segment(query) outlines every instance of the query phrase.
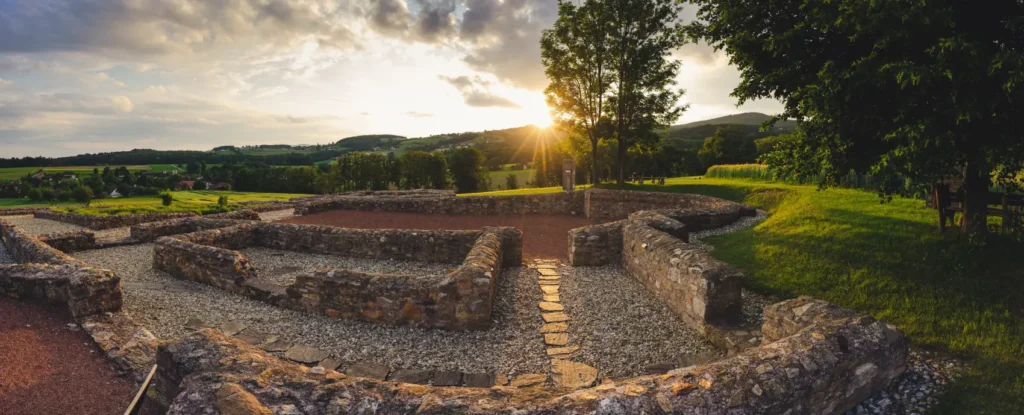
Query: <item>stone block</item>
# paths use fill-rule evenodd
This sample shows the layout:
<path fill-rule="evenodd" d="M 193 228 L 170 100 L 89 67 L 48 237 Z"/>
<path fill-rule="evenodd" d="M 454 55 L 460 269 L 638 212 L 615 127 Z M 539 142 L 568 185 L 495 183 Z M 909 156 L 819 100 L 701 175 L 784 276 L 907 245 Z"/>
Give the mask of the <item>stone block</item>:
<path fill-rule="evenodd" d="M 435 386 L 460 386 L 462 383 L 462 378 L 463 374 L 461 372 L 451 371 L 433 371 L 433 380 L 432 384 Z"/>
<path fill-rule="evenodd" d="M 362 377 L 380 380 L 385 380 L 390 372 L 390 367 L 368 362 L 364 362 L 351 365 L 346 372 L 347 375 L 355 377 Z"/>
<path fill-rule="evenodd" d="M 294 345 L 285 352 L 285 357 L 296 362 L 307 364 L 315 364 L 329 357 L 329 353 L 318 349 L 303 345 Z"/>
<path fill-rule="evenodd" d="M 421 384 L 425 385 L 430 383 L 431 371 L 427 370 L 404 369 L 400 370 L 397 370 L 391 374 L 390 381 L 414 384 Z"/>
<path fill-rule="evenodd" d="M 481 373 L 473 374 L 467 373 L 462 376 L 466 387 L 489 388 L 495 385 L 495 374 Z"/>

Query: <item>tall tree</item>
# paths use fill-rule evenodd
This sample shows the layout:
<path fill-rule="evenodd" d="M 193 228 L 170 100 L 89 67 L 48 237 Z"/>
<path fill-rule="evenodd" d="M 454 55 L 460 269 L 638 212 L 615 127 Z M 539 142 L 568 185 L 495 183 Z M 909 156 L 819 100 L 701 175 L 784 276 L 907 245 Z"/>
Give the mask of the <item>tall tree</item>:
<path fill-rule="evenodd" d="M 993 178 L 1000 184 L 1019 188 L 1018 173 L 1024 169 L 1024 142 L 1019 135 L 1024 123 L 1024 87 L 1024 4 L 1015 0 L 988 0 L 983 5 L 969 0 L 805 1 L 693 0 L 699 7 L 698 20 L 688 28 L 690 34 L 728 52 L 732 63 L 741 70 L 742 81 L 733 93 L 741 102 L 768 97 L 784 101 L 785 110 L 778 118 L 796 118 L 801 124 L 800 143 L 788 143 L 786 151 L 800 150 L 790 158 L 768 158 L 779 166 L 807 169 L 806 174 L 823 173 L 824 185 L 835 184 L 837 177 L 851 170 L 887 177 L 904 175 L 920 183 L 959 176 L 965 197 L 963 232 L 986 232 L 987 192 Z M 890 194 L 896 190 L 882 185 L 879 192 Z"/>
<path fill-rule="evenodd" d="M 644 144 L 655 144 L 658 140 L 655 130 L 666 128 L 676 121 L 686 107 L 676 106 L 684 91 L 672 89 L 680 68 L 680 62 L 671 58 L 671 53 L 683 44 L 685 39 L 679 17 L 682 7 L 678 0 L 606 0 L 609 18 L 610 65 L 615 77 L 613 94 L 608 101 L 610 111 L 614 116 L 615 133 L 618 143 L 617 183 L 623 184 L 628 150 L 631 146 L 653 140 Z"/>
<path fill-rule="evenodd" d="M 471 193 L 489 190 L 489 175 L 484 165 L 486 160 L 482 152 L 476 148 L 470 147 L 466 147 L 453 150 L 448 156 L 447 164 L 458 193 Z"/>
<path fill-rule="evenodd" d="M 597 147 L 602 135 L 602 126 L 608 123 L 605 113 L 606 97 L 613 75 L 608 69 L 608 42 L 607 29 L 609 22 L 608 8 L 605 0 L 585 0 L 579 5 L 569 1 L 559 0 L 559 16 L 553 27 L 543 32 L 541 40 L 542 62 L 550 82 L 545 91 L 547 101 L 557 123 L 564 129 L 578 133 L 590 141 L 592 151 L 591 178 L 596 182 L 598 177 L 596 167 Z"/>

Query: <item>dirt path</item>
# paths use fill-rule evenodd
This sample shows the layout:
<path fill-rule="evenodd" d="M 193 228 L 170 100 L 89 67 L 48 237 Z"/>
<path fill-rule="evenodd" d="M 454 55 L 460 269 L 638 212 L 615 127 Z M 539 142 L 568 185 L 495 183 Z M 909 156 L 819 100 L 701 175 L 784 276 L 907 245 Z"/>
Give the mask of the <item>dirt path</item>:
<path fill-rule="evenodd" d="M 134 383 L 126 378 L 119 377 L 89 337 L 82 330 L 73 331 L 67 324 L 74 322 L 67 312 L 60 310 L 61 306 L 47 306 L 0 297 L 0 413 L 35 414 L 60 415 L 64 414 L 87 415 L 106 415 L 123 413 L 136 392 Z"/>
<path fill-rule="evenodd" d="M 569 230 L 594 224 L 592 220 L 583 217 L 538 215 L 518 216 L 477 216 L 437 215 L 413 213 L 375 212 L 337 210 L 286 219 L 281 223 L 309 224 L 366 229 L 427 229 L 474 230 L 489 226 L 504 226 L 515 227 L 523 232 L 524 244 L 524 257 L 528 259 L 563 259 L 567 258 Z"/>

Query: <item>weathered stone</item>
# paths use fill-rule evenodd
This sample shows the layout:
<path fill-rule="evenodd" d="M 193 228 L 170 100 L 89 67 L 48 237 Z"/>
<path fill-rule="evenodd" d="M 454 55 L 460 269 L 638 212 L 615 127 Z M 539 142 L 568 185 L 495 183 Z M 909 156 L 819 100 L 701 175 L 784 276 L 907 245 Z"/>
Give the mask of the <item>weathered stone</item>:
<path fill-rule="evenodd" d="M 560 333 L 568 331 L 568 323 L 547 323 L 542 326 L 540 330 L 541 333 Z"/>
<path fill-rule="evenodd" d="M 511 382 L 510 386 L 519 388 L 535 386 L 543 384 L 548 381 L 548 376 L 543 374 L 523 374 L 515 377 Z"/>
<path fill-rule="evenodd" d="M 577 346 L 568 346 L 570 347 L 550 348 L 547 349 L 547 355 L 550 356 L 567 355 L 576 352 L 580 348 Z"/>
<path fill-rule="evenodd" d="M 542 275 L 537 278 L 541 281 L 558 281 L 560 280 L 560 276 L 546 276 Z"/>
<path fill-rule="evenodd" d="M 472 374 L 467 373 L 462 376 L 466 387 L 489 388 L 495 385 L 495 375 L 486 373 Z"/>
<path fill-rule="evenodd" d="M 463 373 L 454 371 L 433 371 L 433 380 L 432 384 L 435 386 L 461 386 Z"/>
<path fill-rule="evenodd" d="M 542 280 L 538 282 L 542 286 L 556 286 L 560 285 L 559 281 L 548 281 Z"/>
<path fill-rule="evenodd" d="M 558 303 L 548 302 L 539 302 L 539 306 L 542 311 L 563 311 L 564 307 Z"/>
<path fill-rule="evenodd" d="M 590 387 L 596 382 L 598 373 L 596 369 L 590 366 L 584 364 L 561 359 L 554 359 L 552 362 L 552 381 L 558 386 L 575 389 Z"/>
<path fill-rule="evenodd" d="M 505 386 L 509 384 L 509 379 L 507 375 L 503 374 L 496 374 L 494 377 L 494 385 L 497 386 Z"/>
<path fill-rule="evenodd" d="M 193 212 L 169 213 L 137 214 L 127 215 L 91 215 L 75 213 L 44 211 L 39 211 L 34 214 L 34 218 L 53 220 L 77 225 L 96 230 L 110 229 L 131 226 L 137 224 L 149 222 L 153 222 L 171 219 L 198 216 Z"/>
<path fill-rule="evenodd" d="M 289 359 L 298 362 L 308 364 L 315 364 L 329 357 L 329 353 L 318 349 L 303 345 L 294 345 L 286 351 L 284 356 Z"/>
<path fill-rule="evenodd" d="M 256 396 L 246 390 L 241 385 L 230 383 L 224 383 L 217 389 L 215 409 L 222 415 L 273 415 L 272 411 L 260 403 Z"/>
<path fill-rule="evenodd" d="M 544 268 L 540 268 L 536 270 L 540 273 L 541 276 L 557 276 L 559 275 L 557 271 L 553 269 Z"/>
<path fill-rule="evenodd" d="M 568 344 L 568 333 L 550 333 L 544 335 L 545 339 L 545 344 L 549 346 L 564 346 Z"/>
<path fill-rule="evenodd" d="M 665 374 L 679 366 L 671 363 L 660 363 L 656 364 L 645 366 L 644 371 L 647 374 L 652 375 Z"/>
<path fill-rule="evenodd" d="M 544 294 L 543 297 L 543 301 L 548 302 L 560 302 L 560 296 L 557 294 Z"/>
<path fill-rule="evenodd" d="M 245 324 L 237 321 L 229 321 L 222 325 L 221 329 L 225 334 L 229 336 L 233 336 L 239 333 L 249 327 Z"/>
<path fill-rule="evenodd" d="M 262 343 L 267 340 L 268 336 L 267 334 L 258 331 L 250 328 L 248 328 L 234 336 L 237 339 L 254 345 L 258 345 Z"/>
<path fill-rule="evenodd" d="M 571 317 L 562 312 L 554 312 L 550 313 L 543 313 L 542 317 L 546 323 L 552 323 L 569 321 Z"/>
<path fill-rule="evenodd" d="M 336 370 L 341 364 L 341 362 L 335 359 L 331 358 L 327 358 L 318 363 L 317 366 L 329 371 L 332 370 Z"/>
<path fill-rule="evenodd" d="M 387 379 L 390 370 L 387 366 L 366 362 L 351 365 L 346 372 L 347 375 L 355 377 L 362 377 L 383 380 Z"/>
<path fill-rule="evenodd" d="M 269 336 L 261 346 L 260 344 L 260 348 L 266 351 L 271 352 L 283 352 L 289 350 L 293 345 L 292 343 L 287 341 L 283 339 L 278 338 L 278 336 Z"/>
<path fill-rule="evenodd" d="M 390 381 L 414 384 L 421 384 L 425 385 L 430 383 L 431 371 L 427 370 L 422 370 L 404 369 L 402 370 L 398 370 L 392 373 L 389 379 Z"/>
<path fill-rule="evenodd" d="M 559 291 L 559 286 L 555 285 L 557 286 L 542 285 L 541 288 L 542 292 L 547 295 L 558 295 Z"/>

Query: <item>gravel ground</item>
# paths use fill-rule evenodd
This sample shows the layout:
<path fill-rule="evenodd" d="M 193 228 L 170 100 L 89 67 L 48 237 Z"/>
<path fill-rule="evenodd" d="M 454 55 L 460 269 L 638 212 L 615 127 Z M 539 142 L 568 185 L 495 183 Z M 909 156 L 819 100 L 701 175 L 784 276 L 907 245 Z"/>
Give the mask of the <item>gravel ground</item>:
<path fill-rule="evenodd" d="M 30 215 L 28 216 L 17 216 L 5 217 L 4 219 L 19 227 L 26 232 L 33 235 L 41 235 L 81 230 L 86 229 L 80 226 L 52 220 L 42 219 L 37 219 Z"/>
<path fill-rule="evenodd" d="M 880 391 L 851 410 L 844 413 L 848 415 L 865 414 L 908 415 L 914 414 L 919 415 L 925 413 L 937 404 L 941 394 L 945 392 L 950 382 L 966 369 L 963 363 L 928 352 L 912 350 L 908 360 L 908 368 L 906 372 L 885 390 Z"/>
<path fill-rule="evenodd" d="M 122 227 L 116 228 L 103 230 L 93 231 L 95 235 L 96 240 L 108 241 L 113 240 L 127 239 L 131 236 L 130 227 Z"/>
<path fill-rule="evenodd" d="M 559 269 L 561 276 L 560 296 L 567 313 L 572 319 L 569 323 L 569 344 L 581 346 L 578 356 L 582 362 L 598 369 L 602 376 L 616 379 L 644 374 L 646 366 L 658 364 L 672 364 L 674 368 L 688 366 L 696 355 L 718 355 L 718 351 L 698 333 L 690 328 L 661 302 L 650 294 L 640 282 L 626 274 L 621 266 L 583 267 L 574 268 L 563 266 Z"/>
<path fill-rule="evenodd" d="M 729 225 L 723 227 L 692 233 L 690 235 L 690 243 L 705 251 L 709 252 L 714 250 L 713 246 L 701 240 L 707 237 L 731 233 L 754 226 L 767 218 L 767 212 L 761 210 L 757 210 L 757 215 L 753 217 L 744 217 Z"/>
<path fill-rule="evenodd" d="M 444 264 L 406 261 L 388 261 L 325 255 L 310 254 L 256 247 L 251 247 L 239 251 L 248 257 L 250 261 L 258 270 L 261 279 L 268 280 L 283 285 L 290 285 L 294 282 L 297 275 L 310 272 L 317 268 L 324 267 L 357 271 L 378 274 L 392 274 L 418 276 L 424 278 L 443 279 L 446 274 L 456 268 L 458 264 Z"/>
<path fill-rule="evenodd" d="M 263 212 L 259 213 L 261 220 L 271 222 L 273 222 L 294 217 L 294 209 L 285 209 L 287 210 L 282 210 Z"/>
<path fill-rule="evenodd" d="M 123 281 L 125 309 L 162 340 L 176 339 L 186 333 L 184 324 L 194 316 L 215 327 L 233 320 L 247 324 L 250 328 L 294 342 L 330 351 L 344 363 L 343 368 L 352 363 L 369 361 L 397 368 L 456 370 L 467 372 L 545 373 L 548 363 L 539 330 L 541 322 L 537 305 L 542 296 L 533 271 L 523 267 L 504 271 L 498 288 L 494 313 L 494 329 L 484 332 L 459 332 L 382 326 L 284 310 L 201 284 L 176 279 L 164 273 L 152 269 L 152 244 L 142 244 L 78 253 L 74 256 L 88 263 L 113 270 Z"/>

